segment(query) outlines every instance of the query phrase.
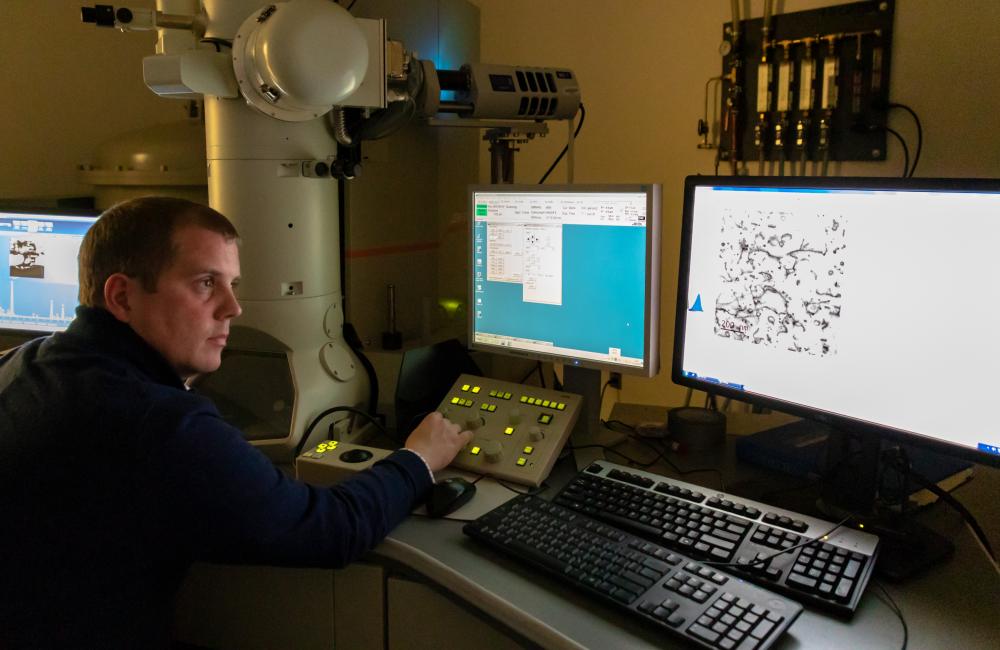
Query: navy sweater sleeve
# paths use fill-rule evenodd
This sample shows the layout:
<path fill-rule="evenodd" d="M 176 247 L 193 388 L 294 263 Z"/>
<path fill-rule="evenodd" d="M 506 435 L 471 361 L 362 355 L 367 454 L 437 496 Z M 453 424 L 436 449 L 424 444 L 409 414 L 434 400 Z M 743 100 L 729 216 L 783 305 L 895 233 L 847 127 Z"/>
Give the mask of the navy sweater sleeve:
<path fill-rule="evenodd" d="M 193 411 L 188 404 L 182 409 L 154 409 L 147 420 L 152 439 L 146 460 L 147 484 L 155 492 L 156 507 L 151 509 L 152 525 L 174 540 L 178 547 L 193 560 L 287 566 L 340 567 L 359 558 L 377 544 L 406 517 L 432 483 L 423 461 L 410 451 L 397 451 L 372 467 L 330 488 L 316 487 L 288 478 L 210 407 Z"/>

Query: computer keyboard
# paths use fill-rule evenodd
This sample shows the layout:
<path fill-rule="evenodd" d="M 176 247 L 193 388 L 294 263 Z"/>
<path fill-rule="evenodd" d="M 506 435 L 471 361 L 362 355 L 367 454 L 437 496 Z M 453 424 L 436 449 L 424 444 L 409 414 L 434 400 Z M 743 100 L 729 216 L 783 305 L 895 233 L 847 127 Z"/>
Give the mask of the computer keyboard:
<path fill-rule="evenodd" d="M 768 647 L 780 637 L 803 610 L 799 604 L 662 547 L 535 496 L 518 497 L 465 525 L 466 534 L 520 560 L 552 573 L 587 593 L 643 619 L 659 628 L 708 648 L 730 650 L 761 650 Z"/>
<path fill-rule="evenodd" d="M 711 492 L 698 486 L 604 461 L 596 461 L 582 471 L 555 497 L 554 502 L 671 549 L 745 577 L 765 587 L 785 594 L 801 602 L 818 606 L 843 615 L 853 615 L 873 571 L 880 541 L 876 536 L 846 527 L 838 528 L 826 538 L 807 545 L 798 545 L 828 533 L 836 524 L 727 494 Z"/>

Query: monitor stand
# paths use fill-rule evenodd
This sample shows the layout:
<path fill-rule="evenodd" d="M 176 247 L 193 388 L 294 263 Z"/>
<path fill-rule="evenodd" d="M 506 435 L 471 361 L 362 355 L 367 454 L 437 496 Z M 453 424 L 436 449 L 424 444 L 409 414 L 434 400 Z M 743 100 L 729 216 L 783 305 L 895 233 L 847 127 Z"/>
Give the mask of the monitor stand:
<path fill-rule="evenodd" d="M 876 569 L 879 574 L 891 580 L 902 580 L 948 558 L 955 551 L 952 542 L 915 521 L 905 512 L 899 513 L 878 511 L 876 505 L 880 477 L 887 469 L 879 436 L 854 433 L 830 427 L 826 447 L 826 458 L 822 476 L 819 508 L 827 515 L 839 519 L 849 514 L 853 516 L 859 527 L 880 537 L 881 543 Z"/>
<path fill-rule="evenodd" d="M 582 411 L 577 421 L 570 438 L 570 444 L 573 448 L 577 469 L 581 470 L 595 460 L 604 458 L 604 447 L 613 447 L 627 440 L 627 434 L 607 428 L 601 421 L 601 402 L 602 378 L 601 371 L 564 364 L 563 369 L 563 389 L 567 392 L 575 393 L 583 397 Z"/>

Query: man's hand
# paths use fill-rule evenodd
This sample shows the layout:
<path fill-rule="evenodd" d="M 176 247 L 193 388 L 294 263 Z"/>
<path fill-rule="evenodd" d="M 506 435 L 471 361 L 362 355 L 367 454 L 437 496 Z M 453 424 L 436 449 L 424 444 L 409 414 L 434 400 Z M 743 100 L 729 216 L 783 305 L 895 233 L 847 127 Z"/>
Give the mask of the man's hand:
<path fill-rule="evenodd" d="M 463 431 L 460 426 L 446 419 L 438 412 L 433 412 L 426 416 L 417 428 L 410 434 L 405 443 L 405 447 L 420 454 L 426 461 L 432 472 L 436 472 L 449 464 L 463 447 L 472 440 L 473 435 L 471 431 Z"/>

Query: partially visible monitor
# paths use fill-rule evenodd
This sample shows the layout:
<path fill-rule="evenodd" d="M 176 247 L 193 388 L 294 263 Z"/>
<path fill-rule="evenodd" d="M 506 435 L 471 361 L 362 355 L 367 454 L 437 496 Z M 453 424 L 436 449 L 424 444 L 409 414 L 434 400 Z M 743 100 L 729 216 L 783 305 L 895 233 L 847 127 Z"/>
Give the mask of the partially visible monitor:
<path fill-rule="evenodd" d="M 83 237 L 99 216 L 93 212 L 49 210 L 50 211 L 0 210 L 0 243 L 7 251 L 7 264 L 0 266 L 0 330 L 20 334 L 49 333 L 64 330 L 74 317 L 79 293 L 77 256 Z"/>
<path fill-rule="evenodd" d="M 997 372 L 1000 367 L 1000 265 L 996 251 L 1000 236 L 1000 181 L 862 178 L 690 177 L 686 180 L 672 376 L 675 383 L 813 419 L 836 431 L 907 442 L 978 462 L 1000 465 L 1000 428 L 992 411 L 998 388 Z"/>
<path fill-rule="evenodd" d="M 585 408 L 573 436 L 578 444 L 587 433 L 601 437 L 600 420 L 601 369 L 650 377 L 658 371 L 660 236 L 660 185 L 501 185 L 471 187 L 470 340 L 471 348 L 564 364 L 564 389 L 585 396 Z"/>

